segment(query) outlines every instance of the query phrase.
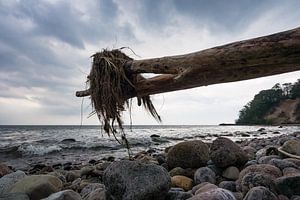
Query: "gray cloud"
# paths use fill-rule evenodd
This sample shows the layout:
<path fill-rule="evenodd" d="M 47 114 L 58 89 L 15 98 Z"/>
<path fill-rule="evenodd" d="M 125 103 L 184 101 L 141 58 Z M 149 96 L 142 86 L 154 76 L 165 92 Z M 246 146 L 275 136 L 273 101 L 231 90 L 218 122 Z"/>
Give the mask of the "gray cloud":
<path fill-rule="evenodd" d="M 4 91 L 0 95 L 0 123 L 19 123 L 20 115 L 32 116 L 26 119 L 24 123 L 44 123 L 57 122 L 52 117 L 68 116 L 70 120 L 63 123 L 73 123 L 75 117 L 79 113 L 81 100 L 74 97 L 74 90 L 84 88 L 85 75 L 78 70 L 80 69 L 88 73 L 90 64 L 89 55 L 102 48 L 123 45 L 129 45 L 134 49 L 136 47 L 145 52 L 163 51 L 166 56 L 170 51 L 169 47 L 178 48 L 183 48 L 176 43 L 176 38 L 187 33 L 196 38 L 198 33 L 207 28 L 215 36 L 204 36 L 210 40 L 218 39 L 223 40 L 222 36 L 218 38 L 215 35 L 238 35 L 252 25 L 266 13 L 272 13 L 272 10 L 282 9 L 287 16 L 294 16 L 290 19 L 295 19 L 300 6 L 300 2 L 296 0 L 287 1 L 271 0 L 260 1 L 256 0 L 233 1 L 219 0 L 210 1 L 198 0 L 177 0 L 155 1 L 149 0 L 137 1 L 101 0 L 79 1 L 81 0 L 51 1 L 19 0 L 21 1 L 0 0 L 0 90 Z M 166 109 L 171 113 L 169 108 L 178 106 L 182 108 L 183 102 L 188 103 L 192 107 L 207 105 L 208 110 L 210 103 L 216 105 L 219 97 L 186 92 L 189 94 L 180 98 L 169 97 L 169 104 Z M 148 123 L 147 119 L 142 118 L 138 123 Z M 9 112 L 11 116 L 8 120 L 4 118 Z M 192 29 L 185 32 L 184 28 L 191 28 Z M 169 119 L 175 120 L 176 114 Z M 153 40 L 153 44 L 146 43 Z M 164 41 L 165 46 L 159 42 Z M 297 22 L 291 22 L 293 26 Z M 169 39 L 176 35 L 175 39 Z M 192 51 L 186 48 L 186 52 Z M 190 119 L 193 123 L 196 119 Z"/>

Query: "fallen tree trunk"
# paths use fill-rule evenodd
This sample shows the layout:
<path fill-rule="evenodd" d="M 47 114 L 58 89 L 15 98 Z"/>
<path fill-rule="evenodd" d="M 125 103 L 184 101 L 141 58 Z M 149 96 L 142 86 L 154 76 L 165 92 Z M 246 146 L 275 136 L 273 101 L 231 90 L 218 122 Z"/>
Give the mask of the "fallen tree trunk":
<path fill-rule="evenodd" d="M 231 82 L 244 80 L 261 77 L 300 70 L 300 28 L 295 29 L 262 37 L 229 44 L 197 52 L 184 55 L 149 59 L 128 61 L 124 66 L 129 74 L 150 73 L 163 74 L 152 78 L 144 79 L 138 79 L 135 85 L 135 92 L 129 95 L 128 98 L 137 96 L 142 97 L 148 95 L 180 90 L 213 84 Z M 76 92 L 76 97 L 81 97 L 90 95 L 90 89 Z"/>

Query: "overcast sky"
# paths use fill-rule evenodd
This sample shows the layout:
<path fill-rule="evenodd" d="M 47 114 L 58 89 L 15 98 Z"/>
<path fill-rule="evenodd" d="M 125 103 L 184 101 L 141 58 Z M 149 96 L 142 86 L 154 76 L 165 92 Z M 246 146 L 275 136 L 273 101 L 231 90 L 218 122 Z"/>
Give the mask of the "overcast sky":
<path fill-rule="evenodd" d="M 46 1 L 28 0 L 0 0 L 0 124 L 80 124 L 80 115 L 81 99 L 75 97 L 75 91 L 85 89 L 85 80 L 91 66 L 90 56 L 103 48 L 116 48 L 127 46 L 133 49 L 140 57 L 135 57 L 130 51 L 125 52 L 135 59 L 140 59 L 189 53 L 239 40 L 252 38 L 290 29 L 300 27 L 300 1 L 296 0 L 193 0 L 127 0 L 76 0 L 50 0 Z M 239 82 L 214 85 L 187 90 L 168 93 L 153 96 L 154 103 L 163 120 L 163 124 L 218 124 L 224 122 L 233 122 L 238 116 L 238 111 L 260 91 L 271 87 L 276 83 L 295 82 L 300 76 L 300 71 L 280 75 Z M 133 124 L 157 124 L 150 116 L 139 107 L 132 114 Z M 96 117 L 86 118 L 92 109 L 88 98 L 85 98 L 83 106 L 83 124 L 98 124 Z M 129 115 L 125 112 L 124 117 L 127 124 Z"/>

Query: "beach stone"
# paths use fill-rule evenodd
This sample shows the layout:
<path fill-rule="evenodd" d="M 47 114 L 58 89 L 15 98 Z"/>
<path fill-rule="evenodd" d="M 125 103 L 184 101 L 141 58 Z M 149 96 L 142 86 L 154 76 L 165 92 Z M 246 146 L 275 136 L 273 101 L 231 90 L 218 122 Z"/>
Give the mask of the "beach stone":
<path fill-rule="evenodd" d="M 251 172 L 265 174 L 269 175 L 272 179 L 278 178 L 278 177 L 282 176 L 282 173 L 280 169 L 272 165 L 268 164 L 258 164 L 254 165 L 251 165 L 247 167 L 241 171 L 239 176 L 239 180 L 243 180 L 242 179 L 246 174 Z"/>
<path fill-rule="evenodd" d="M 192 190 L 192 194 L 196 194 L 194 193 L 200 188 L 207 184 L 212 184 L 208 182 L 204 182 L 199 184 L 198 184 L 193 187 Z"/>
<path fill-rule="evenodd" d="M 14 184 L 23 179 L 27 175 L 22 171 L 17 171 L 12 173 L 11 173 L 4 176 L 0 178 L 0 195 L 8 193 L 10 189 Z"/>
<path fill-rule="evenodd" d="M 52 194 L 46 198 L 42 199 L 43 200 L 80 200 L 82 199 L 80 195 L 79 194 L 72 190 L 62 190 L 64 191 L 57 192 Z"/>
<path fill-rule="evenodd" d="M 292 158 L 287 158 L 283 159 L 283 160 L 291 162 L 295 164 L 299 167 L 300 167 L 300 159 Z"/>
<path fill-rule="evenodd" d="M 64 139 L 60 142 L 63 143 L 72 143 L 77 141 L 73 138 L 66 138 L 68 139 Z"/>
<path fill-rule="evenodd" d="M 192 194 L 188 192 L 178 191 L 174 191 L 170 190 L 167 195 L 166 200 L 185 200 L 193 196 Z"/>
<path fill-rule="evenodd" d="M 171 177 L 171 181 L 172 187 L 178 187 L 182 188 L 186 191 L 190 190 L 191 188 L 192 190 L 193 185 L 193 181 L 192 179 L 185 176 L 182 176 L 179 175 Z"/>
<path fill-rule="evenodd" d="M 296 140 L 289 140 L 287 141 L 283 144 L 282 149 L 283 150 L 288 153 L 295 155 L 300 156 L 300 141 Z"/>
<path fill-rule="evenodd" d="M 298 168 L 297 165 L 294 164 L 294 163 L 287 161 L 279 159 L 271 159 L 268 164 L 274 165 L 275 166 L 282 170 L 285 168 L 290 167 Z"/>
<path fill-rule="evenodd" d="M 237 200 L 243 200 L 243 196 L 245 196 L 240 192 L 232 192 L 232 193 L 236 199 Z"/>
<path fill-rule="evenodd" d="M 170 188 L 171 183 L 171 179 L 167 171 L 162 167 L 157 165 L 151 164 L 144 164 L 134 161 L 130 161 L 124 160 L 122 161 L 114 162 L 104 171 L 103 181 L 106 187 L 107 193 L 109 195 L 116 200 L 128 200 L 132 199 L 139 200 L 149 200 L 153 199 L 162 200 L 165 198 L 167 193 Z"/>
<path fill-rule="evenodd" d="M 98 183 L 90 183 L 88 184 L 81 190 L 80 195 L 83 197 L 87 196 L 88 194 L 95 190 L 100 188 L 103 189 L 105 188 L 104 184 Z"/>
<path fill-rule="evenodd" d="M 250 146 L 246 146 L 242 148 L 243 150 L 247 155 L 249 160 L 254 160 L 256 156 L 255 153 L 256 153 L 256 149 Z"/>
<path fill-rule="evenodd" d="M 215 172 L 216 175 L 222 175 L 223 171 L 223 169 L 219 167 L 215 166 L 217 165 L 211 164 L 206 166 L 209 168 L 214 172 Z"/>
<path fill-rule="evenodd" d="M 218 188 L 216 185 L 210 183 L 206 183 L 208 184 L 205 184 L 195 191 L 195 195 L 199 195 L 198 194 L 206 192 L 210 190 Z"/>
<path fill-rule="evenodd" d="M 248 167 L 248 166 L 257 164 L 257 161 L 255 160 L 251 160 L 247 161 L 245 165 L 244 166 L 244 167 Z"/>
<path fill-rule="evenodd" d="M 27 194 L 23 193 L 10 193 L 6 194 L 0 195 L 0 200 L 30 200 L 30 199 Z"/>
<path fill-rule="evenodd" d="M 290 197 L 294 195 L 299 195 L 300 197 L 300 174 L 293 174 L 291 175 L 283 176 L 279 178 L 276 179 L 275 182 L 276 187 L 280 194 L 282 194 L 290 198 Z"/>
<path fill-rule="evenodd" d="M 278 200 L 278 199 L 275 194 L 271 192 L 268 188 L 262 186 L 259 186 L 251 188 L 244 198 L 244 200 Z"/>
<path fill-rule="evenodd" d="M 232 180 L 237 180 L 239 178 L 239 174 L 240 172 L 238 168 L 233 166 L 229 166 L 231 167 L 226 168 L 223 172 L 222 176 L 225 178 Z"/>
<path fill-rule="evenodd" d="M 60 191 L 63 185 L 61 180 L 54 176 L 48 175 L 31 175 L 33 176 L 28 176 L 19 181 L 13 185 L 10 191 L 10 193 L 25 193 L 33 200 L 37 199 L 41 199 L 47 197 L 51 194 Z"/>
<path fill-rule="evenodd" d="M 7 174 L 12 173 L 12 171 L 7 165 L 0 163 L 0 178 Z"/>
<path fill-rule="evenodd" d="M 243 193 L 245 194 L 252 188 L 258 186 L 263 186 L 267 188 L 272 191 L 275 191 L 275 186 L 274 182 L 271 177 L 266 174 L 264 174 L 253 172 L 249 172 L 251 173 L 247 173 L 243 178 L 241 182 L 241 188 Z"/>
<path fill-rule="evenodd" d="M 210 148 L 211 154 L 210 152 L 210 156 L 215 165 L 219 167 L 227 167 L 232 165 L 235 166 L 241 166 L 245 164 L 248 160 L 247 154 L 235 143 L 229 139 L 224 137 L 220 137 L 213 141 L 213 142 Z"/>
<path fill-rule="evenodd" d="M 217 188 L 215 189 L 209 190 L 209 191 L 198 194 L 188 199 L 189 200 L 236 200 L 236 199 L 233 194 L 229 191 L 221 188 Z"/>
<path fill-rule="evenodd" d="M 206 164 L 209 159 L 209 149 L 207 145 L 203 142 L 199 140 L 195 140 L 193 141 L 187 141 L 179 143 L 174 146 L 168 151 L 167 158 L 167 163 L 170 168 L 171 169 L 176 167 L 189 168 L 198 168 L 206 165 Z"/>
<path fill-rule="evenodd" d="M 86 166 L 80 169 L 80 175 L 81 177 L 85 175 L 87 176 L 92 174 L 95 168 L 92 166 Z"/>
<path fill-rule="evenodd" d="M 67 182 L 72 182 L 81 176 L 81 171 L 77 170 L 74 170 L 70 171 L 66 171 L 65 177 Z"/>
<path fill-rule="evenodd" d="M 110 162 L 103 162 L 105 163 L 100 163 L 95 166 L 96 169 L 102 171 L 103 171 L 112 163 Z"/>
<path fill-rule="evenodd" d="M 286 167 L 288 168 L 284 168 L 282 171 L 284 176 L 295 174 L 300 173 L 300 169 L 298 169 L 291 167 Z"/>
<path fill-rule="evenodd" d="M 258 159 L 258 163 L 261 164 L 268 164 L 270 160 L 274 159 L 275 158 L 279 158 L 279 156 L 277 155 L 272 155 L 268 156 L 263 156 Z"/>
<path fill-rule="evenodd" d="M 230 190 L 228 191 L 236 192 L 236 182 L 234 181 L 223 181 L 219 183 L 219 187 L 225 189 Z"/>
<path fill-rule="evenodd" d="M 185 169 L 184 169 L 180 167 L 176 167 L 174 168 L 170 171 L 169 172 L 169 173 L 171 177 L 178 175 L 187 176 L 185 177 L 193 178 L 194 176 L 194 174 L 196 170 L 194 169 L 189 168 Z"/>
<path fill-rule="evenodd" d="M 289 200 L 289 198 L 284 195 L 279 195 L 277 196 L 278 200 Z M 292 197 L 291 200 L 293 199 Z M 299 198 L 299 200 L 300 200 L 300 199 Z"/>
<path fill-rule="evenodd" d="M 105 188 L 99 188 L 95 190 L 88 194 L 84 199 L 85 200 L 105 200 L 107 199 L 106 195 L 106 191 Z"/>
<path fill-rule="evenodd" d="M 203 182 L 209 182 L 213 184 L 216 182 L 216 176 L 214 172 L 210 168 L 206 167 L 202 167 L 198 169 L 197 169 L 194 175 L 194 182 L 195 184 L 199 184 Z"/>
<path fill-rule="evenodd" d="M 53 171 L 53 172 L 48 173 L 48 175 L 51 175 L 56 177 L 60 179 L 61 181 L 65 183 L 67 181 L 65 176 L 61 173 L 57 171 Z"/>

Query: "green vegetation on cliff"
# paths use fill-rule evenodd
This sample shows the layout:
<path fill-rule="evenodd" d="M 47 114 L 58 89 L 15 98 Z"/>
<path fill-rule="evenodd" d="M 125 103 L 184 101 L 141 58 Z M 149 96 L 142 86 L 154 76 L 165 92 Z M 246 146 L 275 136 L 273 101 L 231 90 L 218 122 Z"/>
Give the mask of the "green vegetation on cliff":
<path fill-rule="evenodd" d="M 239 117 L 236 121 L 236 124 L 272 124 L 273 122 L 264 118 L 267 113 L 273 108 L 277 106 L 281 101 L 288 99 L 293 99 L 300 98 L 300 78 L 296 83 L 286 83 L 281 85 L 278 83 L 274 85 L 271 89 L 261 91 L 253 97 L 255 98 L 249 102 L 244 106 L 242 110 L 239 111 Z"/>

